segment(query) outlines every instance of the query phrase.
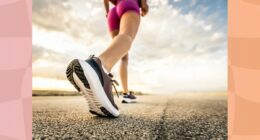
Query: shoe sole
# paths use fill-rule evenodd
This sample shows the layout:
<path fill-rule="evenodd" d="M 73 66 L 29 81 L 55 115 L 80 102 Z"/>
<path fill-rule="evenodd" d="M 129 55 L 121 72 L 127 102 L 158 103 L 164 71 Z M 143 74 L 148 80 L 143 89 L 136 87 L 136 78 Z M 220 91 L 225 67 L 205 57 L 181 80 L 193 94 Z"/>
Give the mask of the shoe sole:
<path fill-rule="evenodd" d="M 137 102 L 136 99 L 128 99 L 124 98 L 122 101 L 122 103 L 136 103 Z"/>
<path fill-rule="evenodd" d="M 99 81 L 98 75 L 96 73 L 93 69 L 89 64 L 82 60 L 76 60 L 73 60 L 71 66 L 73 70 L 69 70 L 70 74 L 66 74 L 69 80 L 76 88 L 76 89 L 80 89 L 77 91 L 82 91 L 85 98 L 86 99 L 89 106 L 89 112 L 95 115 L 101 116 L 112 117 L 118 117 L 119 115 L 119 111 L 113 107 L 113 106 L 110 101 L 107 97 L 102 85 Z"/>
<path fill-rule="evenodd" d="M 74 87 L 80 92 L 82 91 L 81 88 L 80 87 L 86 87 L 82 89 L 85 89 L 85 93 L 88 93 L 86 94 L 82 94 L 87 101 L 89 108 L 89 112 L 94 115 L 101 116 L 107 116 L 102 112 L 99 111 L 101 110 L 96 108 L 98 108 L 98 105 L 94 102 L 93 104 L 93 100 L 90 100 L 93 95 L 91 94 L 93 94 L 88 83 L 88 82 L 85 77 L 81 67 L 77 59 L 72 60 L 67 68 L 66 73 L 67 78 Z M 81 81 L 80 80 L 84 82 L 78 82 L 76 81 Z M 83 83 L 84 85 L 84 86 L 82 85 Z M 80 85 L 82 86 L 77 86 Z"/>

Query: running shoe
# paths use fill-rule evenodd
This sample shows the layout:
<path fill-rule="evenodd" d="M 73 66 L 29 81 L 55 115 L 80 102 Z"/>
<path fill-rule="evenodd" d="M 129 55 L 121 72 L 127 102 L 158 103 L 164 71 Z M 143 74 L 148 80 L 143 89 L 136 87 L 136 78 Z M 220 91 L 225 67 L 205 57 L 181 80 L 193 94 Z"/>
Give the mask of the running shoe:
<path fill-rule="evenodd" d="M 136 103 L 137 101 L 137 100 L 132 91 L 128 92 L 130 93 L 123 93 L 123 98 L 122 103 Z"/>
<path fill-rule="evenodd" d="M 66 74 L 68 79 L 73 86 L 85 97 L 89 106 L 89 112 L 95 115 L 101 116 L 112 117 L 118 117 L 119 115 L 119 110 L 117 106 L 114 101 L 112 89 L 112 85 L 113 86 L 115 87 L 113 83 L 118 84 L 115 80 L 112 79 L 113 75 L 105 72 L 102 66 L 100 59 L 91 55 L 87 60 L 83 60 L 75 59 L 71 61 L 67 68 Z"/>

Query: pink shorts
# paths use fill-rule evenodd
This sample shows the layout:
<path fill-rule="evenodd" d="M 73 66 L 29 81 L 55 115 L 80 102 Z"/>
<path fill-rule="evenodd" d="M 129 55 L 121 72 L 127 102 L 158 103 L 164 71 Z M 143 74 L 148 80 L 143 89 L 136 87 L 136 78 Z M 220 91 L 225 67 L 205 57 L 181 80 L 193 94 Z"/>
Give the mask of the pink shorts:
<path fill-rule="evenodd" d="M 123 14 L 128 11 L 133 11 L 137 13 L 139 16 L 140 14 L 140 10 L 137 0 L 118 0 L 118 1 L 115 7 L 114 7 L 109 11 L 107 19 L 109 30 L 110 32 L 116 30 L 118 30 L 120 26 L 120 20 Z"/>

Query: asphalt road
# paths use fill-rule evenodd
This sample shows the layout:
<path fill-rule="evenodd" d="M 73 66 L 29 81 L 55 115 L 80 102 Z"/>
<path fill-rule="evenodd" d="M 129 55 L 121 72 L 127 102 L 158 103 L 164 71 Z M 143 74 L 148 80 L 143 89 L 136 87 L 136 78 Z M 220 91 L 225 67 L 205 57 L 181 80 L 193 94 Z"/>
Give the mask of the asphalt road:
<path fill-rule="evenodd" d="M 63 97 L 33 97 L 33 139 L 121 139 L 131 139 L 135 140 L 139 139 L 150 140 L 168 140 L 187 140 L 191 139 L 206 140 L 218 140 L 227 139 L 227 97 L 222 95 L 210 95 L 204 94 L 195 95 L 182 94 L 178 95 L 146 95 L 138 96 L 139 102 L 134 104 L 121 104 L 119 99 L 116 100 L 120 108 L 120 117 L 116 119 L 95 117 L 88 113 L 88 109 L 87 104 L 83 97 L 79 96 Z"/>

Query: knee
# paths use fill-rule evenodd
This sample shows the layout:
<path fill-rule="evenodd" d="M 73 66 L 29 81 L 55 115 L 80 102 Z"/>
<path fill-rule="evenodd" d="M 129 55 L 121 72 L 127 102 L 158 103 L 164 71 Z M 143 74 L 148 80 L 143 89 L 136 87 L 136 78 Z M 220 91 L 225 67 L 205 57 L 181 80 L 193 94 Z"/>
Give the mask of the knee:
<path fill-rule="evenodd" d="M 129 42 L 132 43 L 133 39 L 134 38 L 130 35 L 126 33 L 119 33 L 120 36 Z"/>

